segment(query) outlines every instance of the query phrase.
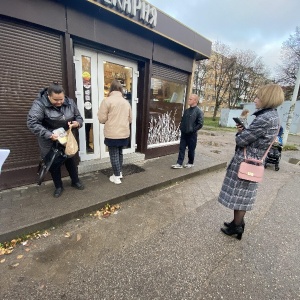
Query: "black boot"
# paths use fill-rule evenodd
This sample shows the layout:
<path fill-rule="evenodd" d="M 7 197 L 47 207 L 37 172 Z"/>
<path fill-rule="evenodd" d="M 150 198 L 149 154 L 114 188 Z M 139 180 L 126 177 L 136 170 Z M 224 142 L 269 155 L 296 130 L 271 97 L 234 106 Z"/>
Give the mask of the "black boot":
<path fill-rule="evenodd" d="M 234 221 L 234 220 L 229 223 L 230 222 L 224 222 L 224 226 L 227 227 L 235 226 Z M 243 231 L 245 229 L 245 225 L 244 218 L 241 225 L 243 227 Z"/>
<path fill-rule="evenodd" d="M 225 234 L 230 236 L 235 235 L 238 240 L 241 240 L 243 232 L 244 232 L 244 230 L 242 226 L 237 226 L 234 224 L 229 227 L 225 228 L 221 228 L 221 231 Z"/>

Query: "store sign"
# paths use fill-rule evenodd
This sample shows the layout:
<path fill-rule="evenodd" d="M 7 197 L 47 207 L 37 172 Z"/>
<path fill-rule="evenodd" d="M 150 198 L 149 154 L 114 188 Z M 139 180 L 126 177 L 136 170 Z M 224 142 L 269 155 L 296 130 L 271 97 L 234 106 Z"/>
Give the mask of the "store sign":
<path fill-rule="evenodd" d="M 154 28 L 157 24 L 157 12 L 156 8 L 152 6 L 148 3 L 146 1 L 140 0 L 93 0 L 99 3 L 103 4 L 122 13 L 127 16 L 133 17 L 137 17 L 139 21 L 139 22 L 143 22 L 144 24 L 149 25 Z"/>

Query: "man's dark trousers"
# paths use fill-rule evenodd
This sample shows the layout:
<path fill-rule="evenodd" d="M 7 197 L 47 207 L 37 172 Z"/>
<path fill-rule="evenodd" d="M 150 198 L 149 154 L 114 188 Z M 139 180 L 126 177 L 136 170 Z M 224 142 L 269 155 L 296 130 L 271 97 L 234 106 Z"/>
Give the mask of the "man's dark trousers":
<path fill-rule="evenodd" d="M 194 162 L 195 152 L 197 141 L 197 132 L 191 134 L 187 134 L 181 133 L 181 137 L 180 141 L 179 152 L 177 163 L 177 164 L 182 165 L 184 160 L 185 152 L 187 146 L 188 148 L 188 164 L 193 164 Z"/>

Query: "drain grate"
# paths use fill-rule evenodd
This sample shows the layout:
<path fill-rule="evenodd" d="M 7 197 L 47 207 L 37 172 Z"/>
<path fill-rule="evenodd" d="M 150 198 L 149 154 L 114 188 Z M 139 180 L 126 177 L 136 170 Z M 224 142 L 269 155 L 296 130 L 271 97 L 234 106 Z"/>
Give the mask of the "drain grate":
<path fill-rule="evenodd" d="M 146 170 L 136 165 L 132 164 L 126 164 L 128 165 L 123 165 L 123 171 L 122 169 L 123 176 L 127 176 L 133 174 L 143 172 Z M 106 169 L 101 170 L 102 173 L 108 177 L 114 174 L 112 168 L 108 168 Z"/>

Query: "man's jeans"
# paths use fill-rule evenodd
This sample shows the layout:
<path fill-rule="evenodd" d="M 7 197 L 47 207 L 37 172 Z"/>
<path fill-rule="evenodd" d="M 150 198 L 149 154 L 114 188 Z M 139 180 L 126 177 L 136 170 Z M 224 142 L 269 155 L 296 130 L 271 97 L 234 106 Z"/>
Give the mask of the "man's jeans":
<path fill-rule="evenodd" d="M 188 147 L 188 164 L 193 164 L 194 162 L 195 152 L 197 141 L 197 132 L 192 134 L 187 134 L 181 133 L 181 137 L 180 141 L 179 152 L 177 163 L 180 165 L 182 165 L 184 160 L 186 147 Z"/>

